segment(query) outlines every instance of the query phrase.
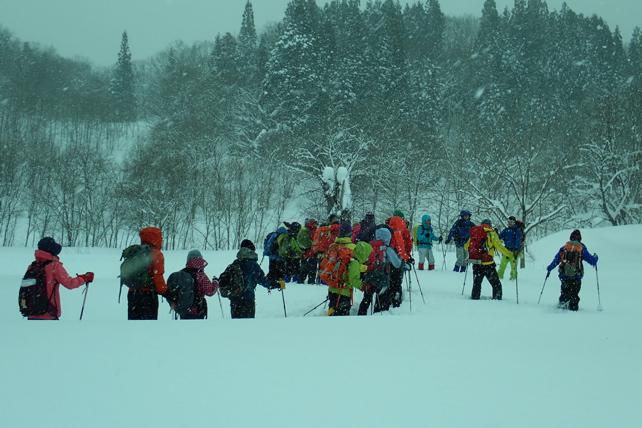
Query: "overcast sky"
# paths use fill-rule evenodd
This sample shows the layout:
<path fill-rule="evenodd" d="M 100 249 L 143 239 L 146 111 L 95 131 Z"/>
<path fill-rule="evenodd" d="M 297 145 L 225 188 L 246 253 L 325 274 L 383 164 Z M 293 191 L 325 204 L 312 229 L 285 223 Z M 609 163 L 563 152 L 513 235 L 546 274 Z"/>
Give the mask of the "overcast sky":
<path fill-rule="evenodd" d="M 217 33 L 238 32 L 246 0 L 0 0 L 0 24 L 10 30 L 20 39 L 53 46 L 63 55 L 84 57 L 100 65 L 109 65 L 116 61 L 122 30 L 128 30 L 133 59 L 144 59 L 167 47 L 172 41 L 181 40 L 190 43 L 195 41 L 213 39 Z M 606 19 L 611 27 L 620 26 L 625 40 L 629 40 L 635 26 L 642 26 L 642 0 L 566 0 L 567 4 L 577 12 L 589 15 L 596 13 Z M 253 0 L 256 24 L 260 28 L 267 23 L 281 20 L 288 0 Z M 479 17 L 484 0 L 441 0 L 442 10 L 449 15 L 471 14 Z M 549 8 L 559 9 L 564 0 L 548 0 Z M 499 10 L 514 2 L 512 0 L 496 0 Z M 417 0 L 402 1 L 402 3 L 413 2 Z"/>

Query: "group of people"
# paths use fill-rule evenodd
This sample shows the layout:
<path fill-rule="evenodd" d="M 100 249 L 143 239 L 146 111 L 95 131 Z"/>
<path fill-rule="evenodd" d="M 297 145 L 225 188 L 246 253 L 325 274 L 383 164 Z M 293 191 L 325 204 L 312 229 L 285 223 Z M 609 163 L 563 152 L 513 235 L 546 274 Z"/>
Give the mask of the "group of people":
<path fill-rule="evenodd" d="M 345 316 L 350 314 L 356 289 L 363 292 L 358 311 L 359 315 L 388 310 L 403 304 L 403 275 L 414 267 L 413 245 L 418 251 L 418 270 L 435 270 L 434 243 L 455 244 L 457 257 L 454 272 L 466 272 L 469 263 L 473 266 L 472 300 L 480 299 L 482 282 L 485 277 L 492 287 L 492 299 L 502 300 L 502 278 L 509 262 L 511 266 L 510 279 L 517 279 L 517 258 L 523 254 L 525 237 L 523 224 L 511 216 L 506 227 L 500 234 L 487 218 L 476 226 L 471 220 L 472 214 L 466 210 L 460 211 L 460 217 L 452 226 L 445 241 L 433 231 L 430 215 L 424 215 L 419 225 L 411 229 L 402 212 L 397 210 L 382 223 L 376 223 L 374 213 L 368 212 L 360 222 L 352 225 L 347 216 L 331 215 L 323 225 L 312 219 L 307 219 L 302 227 L 298 222 L 288 223 L 267 235 L 264 241 L 263 256 L 269 258 L 269 270 L 266 275 L 260 265 L 254 243 L 247 239 L 242 241 L 235 260 L 219 277 L 209 278 L 204 271 L 208 263 L 197 249 L 188 253 L 185 268 L 165 278 L 162 231 L 154 226 L 139 231 L 140 243 L 124 249 L 121 267 L 121 286 L 127 285 L 128 320 L 154 320 L 158 318 L 159 296 L 164 297 L 181 319 L 206 319 L 208 314 L 207 297 L 217 294 L 229 299 L 232 318 L 253 318 L 255 314 L 255 289 L 259 285 L 269 290 L 283 290 L 288 282 L 323 284 L 328 287 L 328 316 Z M 27 270 L 19 294 L 20 312 L 30 320 L 55 320 L 61 316 L 59 285 L 72 289 L 92 282 L 95 276 L 91 271 L 71 278 L 58 258 L 63 247 L 49 236 L 39 240 L 34 261 Z M 578 311 L 584 260 L 595 267 L 598 260 L 597 254 L 591 255 L 581 240 L 581 233 L 576 229 L 566 244 L 557 252 L 547 270 L 548 274 L 558 266 L 561 283 L 560 306 Z M 496 252 L 502 256 L 498 272 L 494 259 Z"/>

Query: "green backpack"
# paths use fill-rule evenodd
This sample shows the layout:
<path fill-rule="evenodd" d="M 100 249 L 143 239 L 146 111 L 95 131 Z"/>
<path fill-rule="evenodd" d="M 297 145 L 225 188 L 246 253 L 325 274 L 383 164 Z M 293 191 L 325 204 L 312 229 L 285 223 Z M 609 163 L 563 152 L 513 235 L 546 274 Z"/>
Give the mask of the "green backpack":
<path fill-rule="evenodd" d="M 148 270 L 152 262 L 151 248 L 146 245 L 131 245 L 122 252 L 121 258 L 122 262 L 120 266 L 120 282 L 130 288 L 138 289 L 143 288 L 152 288 L 153 284 L 151 277 L 148 272 Z"/>

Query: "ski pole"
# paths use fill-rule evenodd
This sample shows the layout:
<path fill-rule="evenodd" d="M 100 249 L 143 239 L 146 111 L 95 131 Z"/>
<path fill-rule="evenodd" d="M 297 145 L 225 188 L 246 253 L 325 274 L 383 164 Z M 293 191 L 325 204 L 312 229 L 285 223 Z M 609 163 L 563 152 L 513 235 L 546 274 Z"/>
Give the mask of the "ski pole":
<path fill-rule="evenodd" d="M 541 299 L 545 286 L 546 282 L 550 275 L 550 271 L 549 273 L 548 271 L 544 281 L 542 288 L 540 292 L 537 304 L 540 304 Z"/>
<path fill-rule="evenodd" d="M 413 264 L 413 270 L 415 274 L 417 282 L 419 288 L 423 303 L 426 304 L 425 298 L 417 272 Z"/>
<path fill-rule="evenodd" d="M 516 303 L 519 304 L 519 296 L 518 281 L 518 277 L 519 275 L 516 267 L 515 271 L 516 275 L 515 275 L 516 293 Z"/>
<path fill-rule="evenodd" d="M 85 284 L 85 290 L 83 290 L 83 296 L 84 294 L 82 306 L 81 308 L 80 319 L 81 321 L 83 318 L 84 311 L 86 300 L 87 295 L 88 291 L 88 287 L 89 283 L 87 281 Z"/>
<path fill-rule="evenodd" d="M 123 284 L 123 282 L 121 278 L 120 284 L 120 288 L 118 298 L 118 304 L 120 304 L 122 292 Z"/>
<path fill-rule="evenodd" d="M 306 316 L 316 309 L 322 305 L 323 305 L 328 301 L 328 297 L 326 297 L 324 301 L 323 301 L 307 312 L 303 315 L 304 317 Z"/>
<path fill-rule="evenodd" d="M 597 288 L 598 303 L 598 307 L 597 310 L 601 312 L 603 309 L 601 303 L 600 291 L 599 282 L 599 278 L 597 264 L 595 267 L 596 278 Z"/>
<path fill-rule="evenodd" d="M 467 278 L 468 268 L 468 262 L 466 259 L 465 263 L 464 268 L 465 266 L 465 273 L 464 280 L 461 293 L 462 297 L 464 294 L 464 292 Z"/>
<path fill-rule="evenodd" d="M 284 314 L 285 318 L 287 318 L 287 313 L 285 300 L 284 295 L 284 290 L 282 289 L 280 290 L 281 292 L 283 304 Z"/>
<path fill-rule="evenodd" d="M 441 242 L 442 253 L 443 259 L 442 266 L 442 270 L 445 271 L 447 267 L 446 258 L 446 248 L 443 242 Z"/>
<path fill-rule="evenodd" d="M 412 313 L 412 297 L 411 278 L 409 274 L 406 277 L 406 278 L 408 285 L 409 304 L 409 308 L 411 313 Z"/>
<path fill-rule="evenodd" d="M 217 292 L 218 299 L 221 313 L 221 318 L 223 319 L 225 318 L 224 313 L 223 307 L 222 305 L 222 301 L 221 297 L 220 292 Z"/>

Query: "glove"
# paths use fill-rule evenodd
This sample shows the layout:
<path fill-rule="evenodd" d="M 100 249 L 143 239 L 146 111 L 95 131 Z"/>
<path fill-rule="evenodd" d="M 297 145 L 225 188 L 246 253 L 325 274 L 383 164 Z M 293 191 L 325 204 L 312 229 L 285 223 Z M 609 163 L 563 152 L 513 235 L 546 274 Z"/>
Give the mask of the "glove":
<path fill-rule="evenodd" d="M 410 271 L 411 271 L 412 267 L 410 266 L 413 266 L 409 263 L 404 263 L 402 267 L 403 270 L 407 272 Z"/>
<path fill-rule="evenodd" d="M 443 240 L 443 238 L 441 235 L 438 239 L 438 243 L 440 243 L 441 244 Z"/>
<path fill-rule="evenodd" d="M 595 259 L 595 260 L 596 265 L 599 259 L 598 255 L 595 253 L 594 252 L 593 256 Z"/>
<path fill-rule="evenodd" d="M 408 260 L 408 263 L 411 265 L 413 265 L 415 262 L 414 258 L 411 255 Z"/>
<path fill-rule="evenodd" d="M 88 272 L 86 273 L 78 276 L 81 278 L 82 278 L 85 283 L 89 283 L 93 282 L 94 278 L 94 273 L 92 272 Z"/>
<path fill-rule="evenodd" d="M 286 288 L 286 284 L 284 280 L 282 279 L 277 281 L 277 288 L 281 289 L 282 290 Z"/>
<path fill-rule="evenodd" d="M 548 279 L 550 275 L 551 271 L 546 270 L 548 271 L 547 272 L 546 279 Z"/>
<path fill-rule="evenodd" d="M 447 245 L 449 245 L 452 241 L 449 239 L 447 239 L 444 243 Z"/>

